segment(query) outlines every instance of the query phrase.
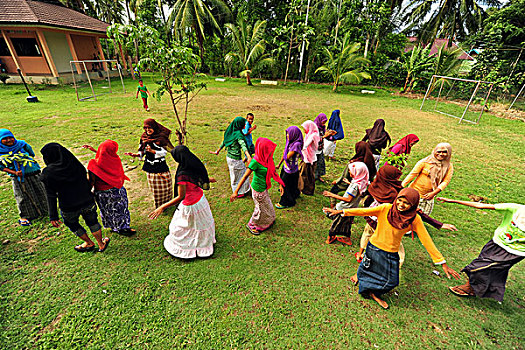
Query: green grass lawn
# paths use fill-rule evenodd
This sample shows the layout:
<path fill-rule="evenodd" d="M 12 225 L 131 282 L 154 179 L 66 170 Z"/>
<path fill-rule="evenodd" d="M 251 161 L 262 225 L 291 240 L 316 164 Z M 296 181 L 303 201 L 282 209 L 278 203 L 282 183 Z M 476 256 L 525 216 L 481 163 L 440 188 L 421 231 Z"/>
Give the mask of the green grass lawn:
<path fill-rule="evenodd" d="M 209 79 L 207 88 L 192 102 L 189 114 L 190 148 L 207 164 L 208 172 L 219 180 L 207 194 L 216 221 L 217 249 L 212 258 L 185 262 L 171 257 L 162 247 L 174 209 L 152 222 L 146 216 L 154 207 L 141 166 L 126 173 L 133 180 L 127 184 L 133 226 L 139 233 L 132 239 L 113 234 L 110 247 L 104 254 L 79 254 L 72 249 L 80 241 L 64 227 L 55 230 L 45 219 L 28 228 L 18 227 L 16 206 L 8 176 L 0 176 L 0 241 L 9 240 L 9 244 L 0 246 L 0 347 L 7 349 L 41 348 L 90 349 L 256 348 L 261 349 L 375 348 L 392 349 L 524 349 L 525 264 L 518 265 L 510 271 L 504 303 L 486 299 L 461 299 L 450 294 L 447 287 L 458 283 L 433 274 L 434 265 L 418 240 L 403 239 L 408 258 L 401 271 L 399 287 L 384 297 L 392 306 L 386 311 L 359 296 L 349 278 L 358 268 L 354 256 L 365 221 L 359 217 L 353 229 L 353 247 L 324 244 L 330 222 L 320 210 L 330 202 L 320 194 L 328 185 L 318 185 L 315 197 L 301 197 L 295 209 L 278 211 L 275 227 L 259 236 L 253 236 L 244 228 L 254 207 L 250 198 L 229 203 L 230 186 L 225 154 L 215 156 L 207 153 L 220 145 L 222 133 L 233 118 L 253 111 L 258 127 L 253 137 L 265 136 L 277 142 L 276 161 L 284 150 L 285 128 L 339 108 L 347 137 L 337 147 L 337 161 L 327 163 L 327 180 L 336 178 L 353 152 L 354 145 L 377 118 L 383 118 L 394 141 L 411 132 L 422 140 L 414 147 L 405 175 L 419 159 L 429 154 L 438 142 L 449 141 L 453 147 L 454 176 L 443 196 L 464 199 L 470 194 L 485 196 L 489 202 L 524 202 L 525 123 L 484 114 L 480 125 L 458 124 L 458 120 L 431 112 L 419 112 L 420 100 L 404 99 L 381 89 L 374 95 L 361 95 L 358 87 L 346 87 L 336 94 L 326 85 L 246 86 L 242 79 L 222 83 Z M 47 142 L 60 142 L 86 163 L 94 154 L 80 147 L 87 143 L 96 147 L 108 137 L 118 142 L 124 165 L 139 166 L 122 153 L 137 150 L 143 119 L 152 117 L 173 130 L 177 125 L 167 99 L 150 101 L 151 113 L 146 113 L 135 96 L 136 82 L 126 79 L 127 93 L 121 93 L 113 80 L 114 93 L 100 96 L 97 101 L 77 102 L 73 87 L 66 86 L 34 91 L 41 103 L 26 103 L 23 85 L 0 86 L 0 125 L 31 144 L 36 152 Z M 501 218 L 499 214 L 452 205 L 437 204 L 433 214 L 437 219 L 457 225 L 459 232 L 428 230 L 451 267 L 458 271 L 473 259 L 491 237 Z M 279 198 L 276 185 L 270 191 L 274 204 Z M 153 78 L 146 78 L 145 84 L 154 91 Z M 175 161 L 168 159 L 173 173 Z"/>

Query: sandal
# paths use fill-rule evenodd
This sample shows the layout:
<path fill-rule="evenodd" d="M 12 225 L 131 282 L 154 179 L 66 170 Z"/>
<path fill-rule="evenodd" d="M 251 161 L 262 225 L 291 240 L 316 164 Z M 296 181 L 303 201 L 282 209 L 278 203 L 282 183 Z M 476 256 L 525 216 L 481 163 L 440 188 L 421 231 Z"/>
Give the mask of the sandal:
<path fill-rule="evenodd" d="M 95 250 L 95 246 L 94 245 L 90 246 L 83 246 L 79 245 L 74 247 L 74 249 L 78 252 L 82 253 L 85 252 L 89 252 Z"/>
<path fill-rule="evenodd" d="M 21 226 L 30 226 L 31 224 L 31 222 L 27 219 L 19 219 L 18 221 Z"/>
<path fill-rule="evenodd" d="M 288 206 L 284 206 L 278 203 L 274 205 L 276 206 L 275 207 L 278 209 L 282 209 L 291 208 Z"/>
<path fill-rule="evenodd" d="M 328 237 L 325 242 L 326 244 L 330 244 L 334 243 L 337 239 L 337 237 L 335 236 L 328 236 Z"/>
<path fill-rule="evenodd" d="M 127 229 L 122 229 L 116 232 L 119 234 L 124 236 L 129 237 L 135 234 L 136 234 L 136 230 L 129 228 Z"/>
<path fill-rule="evenodd" d="M 455 286 L 449 287 L 449 290 L 454 294 L 461 297 L 474 297 L 475 295 L 473 291 L 471 290 L 466 290 L 462 287 L 464 287 L 464 285 L 458 285 L 460 286 Z"/>
<path fill-rule="evenodd" d="M 250 233 L 252 233 L 254 235 L 258 235 L 261 233 L 257 230 L 253 229 L 248 225 L 250 224 L 246 224 L 246 226 Z"/>
<path fill-rule="evenodd" d="M 110 238 L 108 237 L 103 238 L 102 240 L 105 244 L 104 248 L 100 248 L 99 247 L 98 252 L 104 252 L 107 248 L 110 242 Z M 105 242 L 104 240 L 105 238 Z"/>
<path fill-rule="evenodd" d="M 344 237 L 337 237 L 337 240 L 342 243 L 347 245 L 351 246 L 352 244 L 350 237 L 342 236 Z"/>

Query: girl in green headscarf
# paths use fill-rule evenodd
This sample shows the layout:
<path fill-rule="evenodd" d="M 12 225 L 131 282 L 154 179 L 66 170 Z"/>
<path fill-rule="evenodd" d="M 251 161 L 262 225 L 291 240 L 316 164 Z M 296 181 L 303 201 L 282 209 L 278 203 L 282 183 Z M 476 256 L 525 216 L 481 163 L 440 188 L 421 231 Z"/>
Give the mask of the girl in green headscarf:
<path fill-rule="evenodd" d="M 230 124 L 224 133 L 224 139 L 220 146 L 215 152 L 211 151 L 209 152 L 213 154 L 218 155 L 221 150 L 226 147 L 227 151 L 227 162 L 230 174 L 232 193 L 236 190 L 238 184 L 246 171 L 246 167 L 242 156 L 245 155 L 245 161 L 249 164 L 251 157 L 247 147 L 245 136 L 242 131 L 246 123 L 246 119 L 242 117 L 236 117 Z M 238 198 L 246 197 L 250 190 L 250 186 L 249 182 L 245 182 L 238 191 Z"/>

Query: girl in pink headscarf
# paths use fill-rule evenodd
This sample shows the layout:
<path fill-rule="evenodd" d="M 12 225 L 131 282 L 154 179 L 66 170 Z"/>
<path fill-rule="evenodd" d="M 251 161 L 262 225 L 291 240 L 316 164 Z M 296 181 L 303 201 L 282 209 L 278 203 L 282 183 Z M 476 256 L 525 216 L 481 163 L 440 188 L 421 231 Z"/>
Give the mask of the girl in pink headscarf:
<path fill-rule="evenodd" d="M 349 185 L 343 197 L 325 190 L 322 195 L 341 201 L 335 205 L 336 210 L 340 210 L 354 208 L 358 207 L 360 201 L 367 188 L 369 181 L 369 173 L 366 164 L 362 162 L 355 162 L 348 165 L 349 174 L 352 178 L 352 181 L 345 180 Z M 350 216 L 345 217 L 340 215 L 328 216 L 333 220 L 326 243 L 331 244 L 337 240 L 344 244 L 351 245 L 350 235 L 354 217 Z"/>
<path fill-rule="evenodd" d="M 254 211 L 247 227 L 252 234 L 257 235 L 271 226 L 275 221 L 276 216 L 274 208 L 269 195 L 268 190 L 271 186 L 271 180 L 272 178 L 279 183 L 281 196 L 284 192 L 284 183 L 277 173 L 273 158 L 273 154 L 276 148 L 276 144 L 267 138 L 258 138 L 255 145 L 255 155 L 248 166 L 248 168 L 230 198 L 231 203 L 237 198 L 239 190 L 248 177 L 253 173 L 253 177 L 251 185 L 253 198 L 255 206 Z"/>
<path fill-rule="evenodd" d="M 312 120 L 307 120 L 302 125 L 305 133 L 304 140 L 303 151 L 302 149 L 303 161 L 299 166 L 300 172 L 300 183 L 302 179 L 302 188 L 299 186 L 303 194 L 308 195 L 313 195 L 315 188 L 315 169 L 314 164 L 317 159 L 316 153 L 320 139 L 317 125 Z"/>

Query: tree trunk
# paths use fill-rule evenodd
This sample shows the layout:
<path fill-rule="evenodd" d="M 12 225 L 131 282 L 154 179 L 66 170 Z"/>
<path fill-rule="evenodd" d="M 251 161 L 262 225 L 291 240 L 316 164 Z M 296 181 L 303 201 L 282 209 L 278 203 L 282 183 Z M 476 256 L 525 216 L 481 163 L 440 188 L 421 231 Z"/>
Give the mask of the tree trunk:
<path fill-rule="evenodd" d="M 204 38 L 201 32 L 195 28 L 194 27 L 194 31 L 197 37 L 197 43 L 199 47 L 199 51 L 201 60 L 201 72 L 203 67 L 205 66 L 204 55 Z"/>
<path fill-rule="evenodd" d="M 286 85 L 290 62 L 292 46 L 293 42 L 293 22 L 292 24 L 292 29 L 290 37 L 289 48 L 288 56 L 287 61 L 284 80 L 284 85 Z"/>
<path fill-rule="evenodd" d="M 365 44 L 364 53 L 364 57 L 367 58 L 369 43 L 370 39 L 370 35 L 371 34 L 367 33 L 367 36 Z"/>
<path fill-rule="evenodd" d="M 250 78 L 250 73 L 248 72 L 246 73 L 247 85 L 251 86 L 253 85 Z"/>
<path fill-rule="evenodd" d="M 406 93 L 407 91 L 407 87 L 410 77 L 410 73 L 408 73 L 406 78 L 405 81 L 404 87 L 403 89 L 403 93 Z"/>

